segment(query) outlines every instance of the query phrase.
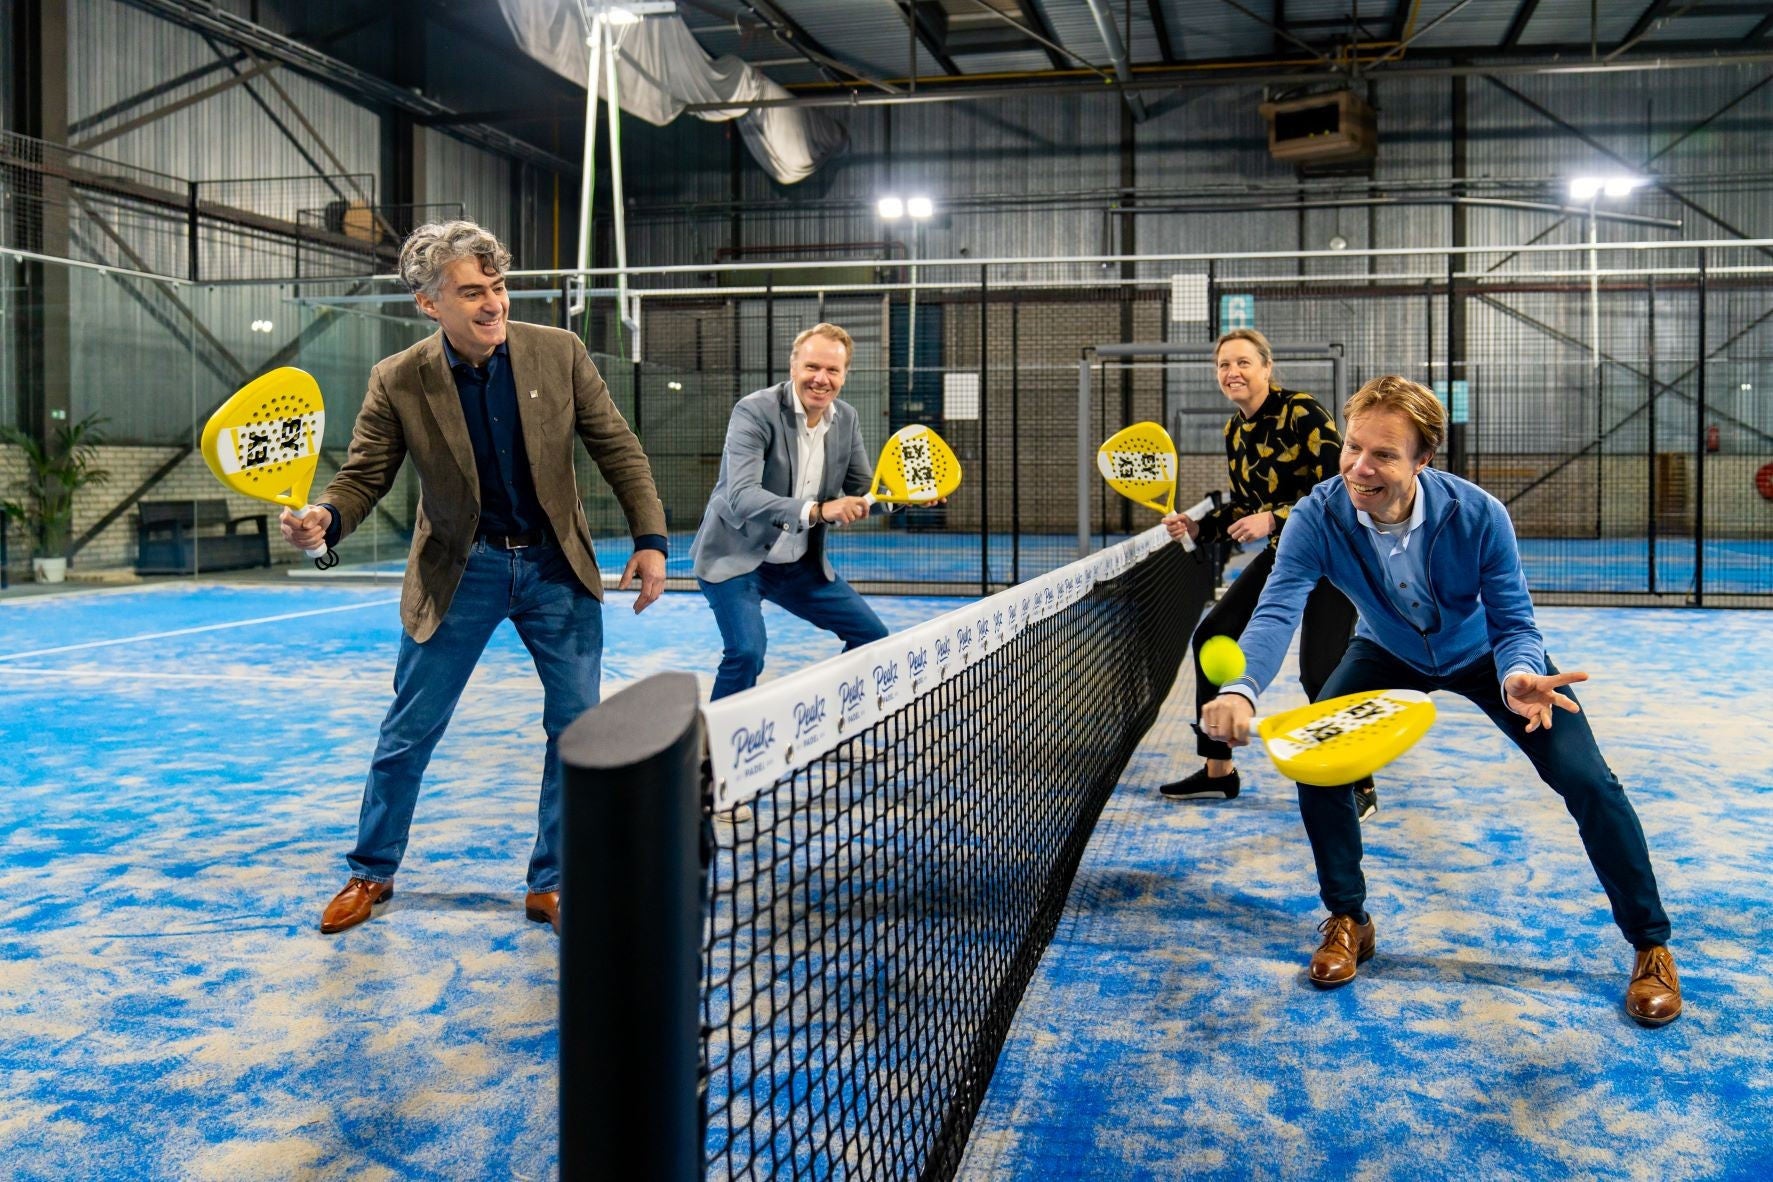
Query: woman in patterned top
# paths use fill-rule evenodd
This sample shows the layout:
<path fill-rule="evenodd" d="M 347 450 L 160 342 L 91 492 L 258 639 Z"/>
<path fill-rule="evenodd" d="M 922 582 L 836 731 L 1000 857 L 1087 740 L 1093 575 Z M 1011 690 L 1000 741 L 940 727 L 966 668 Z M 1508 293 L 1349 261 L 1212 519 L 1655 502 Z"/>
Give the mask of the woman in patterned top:
<path fill-rule="evenodd" d="M 1230 480 L 1229 501 L 1197 522 L 1178 512 L 1163 519 L 1171 536 L 1239 543 L 1268 539 L 1266 547 L 1249 562 L 1194 632 L 1197 711 L 1219 691 L 1200 671 L 1199 652 L 1206 640 L 1223 634 L 1235 640 L 1249 620 L 1271 570 L 1280 534 L 1293 505 L 1318 483 L 1338 474 L 1342 440 L 1330 414 L 1308 393 L 1286 390 L 1273 380 L 1272 350 L 1265 336 L 1253 329 L 1235 329 L 1218 338 L 1214 355 L 1219 388 L 1236 408 L 1223 430 Z M 1320 581 L 1308 599 L 1300 631 L 1300 681 L 1312 701 L 1342 657 L 1356 618 L 1354 606 L 1327 581 Z M 1161 785 L 1166 798 L 1237 797 L 1241 784 L 1229 746 L 1198 731 L 1197 751 L 1207 761 L 1204 768 L 1181 780 Z M 1356 786 L 1358 811 L 1363 819 L 1377 809 L 1376 794 L 1369 779 Z"/>

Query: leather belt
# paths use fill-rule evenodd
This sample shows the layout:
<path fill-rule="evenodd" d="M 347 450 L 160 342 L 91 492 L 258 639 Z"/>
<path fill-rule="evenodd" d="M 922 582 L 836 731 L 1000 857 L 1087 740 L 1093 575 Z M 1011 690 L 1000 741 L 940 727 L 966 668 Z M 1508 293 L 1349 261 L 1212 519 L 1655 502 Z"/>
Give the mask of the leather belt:
<path fill-rule="evenodd" d="M 483 533 L 477 535 L 477 540 L 481 541 L 493 548 L 510 551 L 543 544 L 551 540 L 547 529 L 536 529 L 526 532 L 506 535 Z"/>

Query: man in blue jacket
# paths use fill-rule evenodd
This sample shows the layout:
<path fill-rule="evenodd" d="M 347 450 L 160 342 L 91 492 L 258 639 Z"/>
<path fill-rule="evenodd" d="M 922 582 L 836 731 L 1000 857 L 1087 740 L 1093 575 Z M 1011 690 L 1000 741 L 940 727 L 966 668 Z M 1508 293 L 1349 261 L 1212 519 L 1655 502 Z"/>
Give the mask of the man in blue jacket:
<path fill-rule="evenodd" d="M 1578 703 L 1564 689 L 1588 675 L 1559 672 L 1544 653 L 1506 508 L 1477 486 L 1427 466 L 1445 436 L 1445 413 L 1432 392 L 1399 376 L 1370 381 L 1349 400 L 1339 476 L 1323 482 L 1295 506 L 1259 604 L 1240 639 L 1248 663 L 1245 673 L 1202 710 L 1202 729 L 1234 746 L 1246 743 L 1255 700 L 1276 674 L 1307 595 L 1325 577 L 1354 602 L 1360 615 L 1355 637 L 1321 692 L 1324 698 L 1376 689 L 1454 690 L 1477 704 L 1530 759 L 1543 780 L 1564 799 L 1623 934 L 1637 951 L 1624 1005 L 1633 1019 L 1650 1026 L 1678 1018 L 1683 1004 L 1664 914 L 1639 817 L 1600 752 Z M 1310 961 L 1309 978 L 1321 988 L 1346 984 L 1375 950 L 1375 927 L 1366 911 L 1361 836 L 1351 789 L 1298 786 L 1298 798 L 1329 916 L 1320 927 L 1325 939 Z"/>

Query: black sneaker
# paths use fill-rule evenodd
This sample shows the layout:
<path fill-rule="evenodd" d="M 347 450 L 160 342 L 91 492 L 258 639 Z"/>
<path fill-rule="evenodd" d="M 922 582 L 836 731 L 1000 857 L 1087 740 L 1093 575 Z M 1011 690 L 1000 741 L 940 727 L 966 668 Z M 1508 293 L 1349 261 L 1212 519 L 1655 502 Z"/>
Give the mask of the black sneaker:
<path fill-rule="evenodd" d="M 1358 820 L 1364 822 L 1378 811 L 1378 799 L 1376 787 L 1370 777 L 1354 785 L 1354 798 Z"/>
<path fill-rule="evenodd" d="M 1184 800 L 1218 797 L 1228 800 L 1235 798 L 1240 793 L 1240 776 L 1235 769 L 1226 776 L 1212 777 L 1204 767 L 1186 778 L 1161 785 L 1159 790 L 1161 795 L 1167 799 Z"/>

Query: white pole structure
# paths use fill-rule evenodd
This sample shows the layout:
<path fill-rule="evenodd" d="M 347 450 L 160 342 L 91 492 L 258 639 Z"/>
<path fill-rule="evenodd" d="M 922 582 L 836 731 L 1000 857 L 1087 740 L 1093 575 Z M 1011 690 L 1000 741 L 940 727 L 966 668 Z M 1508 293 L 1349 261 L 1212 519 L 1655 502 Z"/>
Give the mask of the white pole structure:
<path fill-rule="evenodd" d="M 617 62 L 617 48 L 614 33 L 607 20 L 603 22 L 605 49 L 608 59 L 607 88 L 614 238 L 617 269 L 617 304 L 619 325 L 627 327 L 631 335 L 630 359 L 637 360 L 640 356 L 638 316 L 630 319 L 627 288 L 627 257 L 625 231 L 625 202 L 620 131 L 620 109 Z"/>
<path fill-rule="evenodd" d="M 1590 304 L 1592 364 L 1596 381 L 1596 390 L 1598 394 L 1601 363 L 1600 336 L 1600 323 L 1598 303 L 1598 268 L 1596 203 L 1598 195 L 1590 198 L 1589 207 Z"/>
<path fill-rule="evenodd" d="M 585 290 L 589 282 L 583 272 L 589 269 L 591 260 L 592 206 L 593 201 L 597 103 L 605 19 L 602 10 L 588 11 L 590 33 L 587 39 L 588 61 L 587 92 L 578 234 L 577 267 L 581 274 L 573 280 L 577 294 L 569 309 L 569 316 L 576 316 L 584 310 L 586 303 Z"/>

